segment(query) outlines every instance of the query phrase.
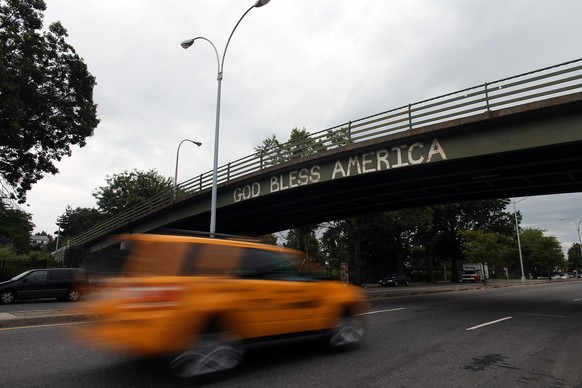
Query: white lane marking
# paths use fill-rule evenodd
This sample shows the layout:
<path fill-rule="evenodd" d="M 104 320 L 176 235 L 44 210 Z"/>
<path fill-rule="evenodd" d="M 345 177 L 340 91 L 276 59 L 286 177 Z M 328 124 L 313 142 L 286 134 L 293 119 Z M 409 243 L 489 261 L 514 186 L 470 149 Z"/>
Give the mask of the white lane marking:
<path fill-rule="evenodd" d="M 473 330 L 486 326 L 494 324 L 510 319 L 512 319 L 512 317 L 506 317 L 497 320 L 485 323 L 475 326 L 465 329 L 467 331 Z"/>
<path fill-rule="evenodd" d="M 582 298 L 576 298 L 578 299 L 574 299 L 573 302 L 576 302 L 582 300 Z"/>
<path fill-rule="evenodd" d="M 361 315 L 368 315 L 381 313 L 397 311 L 406 309 L 404 308 L 396 308 L 392 309 L 384 310 L 374 311 L 358 314 Z"/>

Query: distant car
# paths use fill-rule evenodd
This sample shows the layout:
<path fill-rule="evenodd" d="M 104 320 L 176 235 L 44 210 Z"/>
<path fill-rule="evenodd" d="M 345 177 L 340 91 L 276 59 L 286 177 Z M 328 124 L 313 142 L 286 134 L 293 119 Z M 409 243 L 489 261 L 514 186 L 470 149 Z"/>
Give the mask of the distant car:
<path fill-rule="evenodd" d="M 24 299 L 56 298 L 65 301 L 78 301 L 83 293 L 88 290 L 89 282 L 85 270 L 76 268 L 56 268 L 52 269 L 35 269 L 24 272 L 7 281 L 0 282 L 0 304 L 12 304 L 15 300 Z"/>
<path fill-rule="evenodd" d="M 560 280 L 569 279 L 569 278 L 568 274 L 564 273 L 552 273 L 551 275 L 551 279 L 554 280 Z"/>
<path fill-rule="evenodd" d="M 410 277 L 404 274 L 400 273 L 394 273 L 386 276 L 379 281 L 380 286 L 384 287 L 389 286 L 395 286 L 402 285 L 409 286 L 410 284 Z"/>

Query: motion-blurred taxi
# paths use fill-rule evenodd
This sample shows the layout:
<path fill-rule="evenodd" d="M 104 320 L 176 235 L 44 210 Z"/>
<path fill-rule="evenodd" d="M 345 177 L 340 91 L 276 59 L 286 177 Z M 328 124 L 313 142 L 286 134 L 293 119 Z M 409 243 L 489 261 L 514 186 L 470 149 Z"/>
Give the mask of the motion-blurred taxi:
<path fill-rule="evenodd" d="M 166 355 L 172 355 L 171 369 L 179 377 L 191 377 L 230 369 L 238 365 L 249 346 L 270 344 L 301 338 L 324 338 L 331 347 L 341 348 L 355 345 L 363 340 L 365 330 L 362 314 L 369 306 L 361 289 L 337 282 L 316 280 L 312 275 L 317 263 L 309 259 L 300 251 L 238 239 L 211 238 L 194 236 L 158 235 L 143 235 L 124 236 L 124 246 L 131 246 L 122 276 L 107 280 L 108 287 L 87 308 L 98 318 L 95 322 L 78 329 L 77 336 L 97 346 L 118 350 L 144 357 Z"/>

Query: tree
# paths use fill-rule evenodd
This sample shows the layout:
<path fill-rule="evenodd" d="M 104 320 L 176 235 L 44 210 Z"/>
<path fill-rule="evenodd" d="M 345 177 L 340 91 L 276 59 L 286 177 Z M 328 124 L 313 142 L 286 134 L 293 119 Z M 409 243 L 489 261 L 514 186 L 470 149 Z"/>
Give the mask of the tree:
<path fill-rule="evenodd" d="M 104 216 L 98 209 L 92 208 L 84 208 L 78 207 L 74 210 L 69 204 L 64 212 L 58 219 L 60 245 L 62 245 L 64 239 L 80 234 L 104 220 Z"/>
<path fill-rule="evenodd" d="M 288 160 L 293 160 L 308 155 L 314 154 L 319 152 L 325 150 L 325 147 L 321 141 L 316 140 L 311 137 L 308 131 L 304 128 L 300 130 L 298 128 L 294 128 L 291 132 L 288 142 L 284 145 L 287 155 Z"/>
<path fill-rule="evenodd" d="M 510 255 L 507 253 L 513 249 L 513 240 L 509 237 L 496 232 L 487 231 L 482 229 L 476 230 L 466 230 L 462 232 L 463 241 L 462 246 L 462 250 L 467 262 L 476 263 L 487 263 L 491 272 L 496 268 L 500 269 L 507 266 L 506 259 Z"/>
<path fill-rule="evenodd" d="M 575 268 L 578 272 L 582 272 L 582 254 L 580 248 L 580 244 L 578 243 L 574 243 L 568 250 L 567 254 L 568 258 L 568 263 L 569 269 L 574 270 Z"/>
<path fill-rule="evenodd" d="M 173 187 L 173 180 L 162 176 L 154 169 L 147 171 L 139 171 L 136 169 L 130 173 L 126 171 L 120 174 L 116 174 L 107 177 L 106 181 L 107 185 L 98 188 L 93 194 L 97 201 L 98 208 L 100 212 L 108 216 L 116 215 L 125 210 L 129 209 L 165 192 L 171 194 Z"/>
<path fill-rule="evenodd" d="M 304 128 L 300 130 L 297 128 L 292 129 L 288 142 L 281 144 L 275 135 L 264 140 L 262 145 L 254 147 L 257 154 L 261 161 L 263 167 L 267 167 L 282 163 L 325 150 L 325 146 L 321 140 L 316 140 L 311 137 L 309 132 Z M 327 136 L 340 136 L 333 132 L 329 132 Z M 338 142 L 341 140 L 335 140 Z"/>
<path fill-rule="evenodd" d="M 99 121 L 96 115 L 96 106 L 93 102 L 93 90 L 96 80 L 88 71 L 87 67 L 71 45 L 66 43 L 67 31 L 58 21 L 50 25 L 47 31 L 40 33 L 43 23 L 43 12 L 46 8 L 44 0 L 0 0 L 0 97 L 0 173 L 8 183 L 15 188 L 17 199 L 23 204 L 30 187 L 48 173 L 55 174 L 59 171 L 54 163 L 71 154 L 71 145 L 84 146 L 86 138 L 91 136 Z"/>
<path fill-rule="evenodd" d="M 295 248 L 306 252 L 308 256 L 322 262 L 322 255 L 319 241 L 316 236 L 317 225 L 309 225 L 289 230 L 286 236 L 285 246 Z"/>
<path fill-rule="evenodd" d="M 520 235 L 523 260 L 525 275 L 529 272 L 536 276 L 547 273 L 548 274 L 556 268 L 560 268 L 564 266 L 564 256 L 559 242 L 556 237 L 543 235 L 544 230 L 536 228 L 524 228 Z"/>
<path fill-rule="evenodd" d="M 0 245 L 11 246 L 19 253 L 26 252 L 30 249 L 30 235 L 35 225 L 31 221 L 31 215 L 19 209 L 6 207 L 4 203 L 0 201 Z"/>
<path fill-rule="evenodd" d="M 410 261 L 412 237 L 417 218 L 410 216 L 411 210 L 395 211 L 363 215 L 333 222 L 323 234 L 321 244 L 323 253 L 329 256 L 329 261 L 333 268 L 338 268 L 341 261 L 349 263 L 351 281 L 356 283 L 365 282 L 374 282 L 389 272 L 407 272 Z"/>
<path fill-rule="evenodd" d="M 272 137 L 268 138 L 263 141 L 262 145 L 254 147 L 256 152 L 258 156 L 261 160 L 261 167 L 264 168 L 275 165 L 281 163 L 285 162 L 285 157 L 283 154 L 280 143 L 273 133 Z"/>

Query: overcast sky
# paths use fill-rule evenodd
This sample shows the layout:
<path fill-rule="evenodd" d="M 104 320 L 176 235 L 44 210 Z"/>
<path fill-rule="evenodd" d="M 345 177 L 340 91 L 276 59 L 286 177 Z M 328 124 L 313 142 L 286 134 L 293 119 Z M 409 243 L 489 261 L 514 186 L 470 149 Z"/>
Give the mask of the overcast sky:
<path fill-rule="evenodd" d="M 409 0 L 405 1 L 349 0 L 272 0 L 268 5 L 251 10 L 236 30 L 226 56 L 222 87 L 220 165 L 252 153 L 257 145 L 274 134 L 284 142 L 295 126 L 312 132 L 435 96 L 582 57 L 582 0 Z M 69 32 L 68 42 L 75 48 L 97 80 L 94 96 L 101 122 L 84 148 L 74 148 L 72 156 L 58 163 L 60 174 L 43 178 L 29 193 L 27 211 L 32 213 L 36 231 L 55 232 L 55 221 L 67 207 L 96 207 L 92 191 L 105 184 L 106 176 L 126 171 L 155 169 L 166 177 L 173 177 L 177 145 L 186 138 L 202 142 L 201 148 L 185 142 L 180 149 L 178 182 L 211 170 L 216 102 L 216 57 L 210 45 L 199 40 L 187 51 L 180 47 L 181 40 L 201 36 L 212 40 L 221 55 L 232 28 L 254 0 L 46 0 L 45 26 L 59 19 Z M 582 193 L 527 198 L 516 205 L 525 217 L 521 226 L 545 229 L 567 248 L 579 240 L 574 223 L 558 218 L 582 219 Z"/>

